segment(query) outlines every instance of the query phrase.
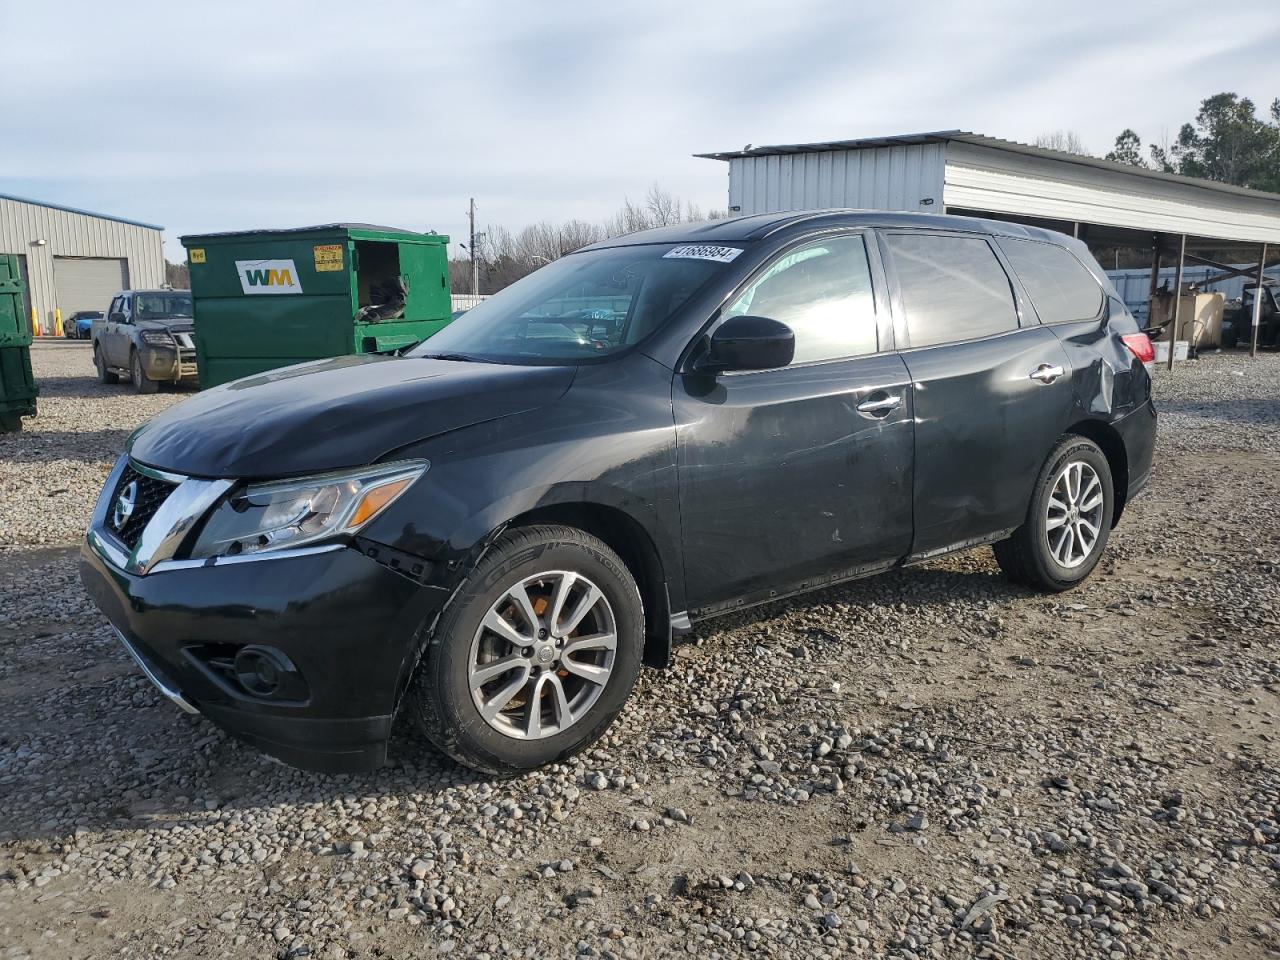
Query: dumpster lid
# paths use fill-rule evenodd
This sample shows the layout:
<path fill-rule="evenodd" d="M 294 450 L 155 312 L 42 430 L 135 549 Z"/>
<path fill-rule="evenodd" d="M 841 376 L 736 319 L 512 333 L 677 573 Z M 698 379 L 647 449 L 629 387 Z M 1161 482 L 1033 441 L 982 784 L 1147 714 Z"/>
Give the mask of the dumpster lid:
<path fill-rule="evenodd" d="M 448 243 L 449 237 L 432 231 L 423 233 L 402 228 L 357 222 L 334 223 L 288 228 L 267 228 L 184 235 L 179 238 L 184 245 L 196 241 L 203 242 L 219 239 L 242 238 L 254 236 L 277 236 L 343 232 L 355 238 L 397 236 L 432 242 Z"/>

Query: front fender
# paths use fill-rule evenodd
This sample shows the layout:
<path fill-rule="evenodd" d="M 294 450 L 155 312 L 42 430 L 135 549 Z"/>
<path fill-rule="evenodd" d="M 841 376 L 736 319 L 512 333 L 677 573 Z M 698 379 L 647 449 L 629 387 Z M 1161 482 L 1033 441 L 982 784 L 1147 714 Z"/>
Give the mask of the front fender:
<path fill-rule="evenodd" d="M 570 391 L 554 405 L 441 435 L 396 451 L 394 459 L 414 457 L 431 461 L 427 473 L 361 533 L 365 537 L 430 562 L 441 586 L 454 582 L 497 529 L 530 511 L 555 506 L 598 506 L 618 511 L 649 533 L 671 585 L 673 609 L 682 609 L 683 577 L 679 533 L 674 426 L 670 404 L 670 371 L 663 382 L 648 358 L 638 358 L 639 371 L 628 365 L 600 371 L 598 386 L 591 375 L 580 374 Z"/>

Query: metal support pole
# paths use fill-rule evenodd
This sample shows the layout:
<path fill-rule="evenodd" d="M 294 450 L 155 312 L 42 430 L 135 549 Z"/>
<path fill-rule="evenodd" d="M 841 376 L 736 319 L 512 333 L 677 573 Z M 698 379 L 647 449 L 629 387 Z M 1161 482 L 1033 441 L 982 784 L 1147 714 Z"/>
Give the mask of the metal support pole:
<path fill-rule="evenodd" d="M 1251 358 L 1257 356 L 1262 299 L 1264 294 L 1265 267 L 1268 250 L 1268 246 L 1265 242 L 1262 246 L 1257 275 L 1252 321 L 1252 331 L 1250 353 Z"/>
<path fill-rule="evenodd" d="M 473 295 L 479 295 L 478 268 L 478 263 L 475 245 L 475 200 L 471 197 L 469 207 L 469 220 L 470 228 L 469 249 L 471 264 Z"/>
<path fill-rule="evenodd" d="M 1161 239 L 1158 234 L 1154 236 L 1152 267 L 1151 272 L 1148 302 L 1147 327 L 1151 324 L 1151 310 L 1158 287 L 1161 262 Z"/>
<path fill-rule="evenodd" d="M 1167 365 L 1169 371 L 1173 370 L 1179 326 L 1179 317 L 1186 249 L 1187 238 L 1184 233 L 1181 237 L 1180 250 L 1174 292 L 1173 316 L 1169 341 L 1169 351 Z"/>

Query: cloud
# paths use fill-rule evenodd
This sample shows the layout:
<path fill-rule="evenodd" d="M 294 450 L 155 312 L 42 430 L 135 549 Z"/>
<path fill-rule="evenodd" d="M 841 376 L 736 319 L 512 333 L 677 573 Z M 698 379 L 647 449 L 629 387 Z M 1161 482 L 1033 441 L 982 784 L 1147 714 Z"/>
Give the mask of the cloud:
<path fill-rule="evenodd" d="M 655 182 L 707 208 L 725 205 L 726 168 L 690 154 L 754 143 L 807 141 L 958 127 L 1024 141 L 1053 128 L 1075 129 L 1096 152 L 1105 152 L 1118 130 L 1131 125 L 1149 140 L 1193 117 L 1200 98 L 1227 88 L 1269 104 L 1279 19 L 1272 3 L 1247 0 L 1219 23 L 1195 17 L 1196 5 L 1173 1 L 1154 19 L 1144 10 L 1083 0 L 1065 17 L 1046 17 L 1038 4 L 899 2 L 889 6 L 818 0 L 775 2 L 592 2 L 530 3 L 320 2 L 114 5 L 79 0 L 56 4 L 4 3 L 7 43 L 0 81 L 8 91 L 0 190 L 166 225 L 169 256 L 181 255 L 172 238 L 183 233 L 358 219 L 463 235 L 467 199 L 475 195 L 483 221 L 515 227 L 540 219 L 601 219 Z"/>

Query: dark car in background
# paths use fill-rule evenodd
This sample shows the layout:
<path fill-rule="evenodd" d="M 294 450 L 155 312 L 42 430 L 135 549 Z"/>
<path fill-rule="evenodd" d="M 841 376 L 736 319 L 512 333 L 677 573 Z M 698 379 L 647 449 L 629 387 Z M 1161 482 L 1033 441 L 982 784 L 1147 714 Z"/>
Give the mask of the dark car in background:
<path fill-rule="evenodd" d="M 625 703 L 642 663 L 666 665 L 674 637 L 714 615 L 987 544 L 1011 580 L 1054 592 L 1080 584 L 1100 561 L 1112 527 L 1151 474 L 1156 419 L 1147 369 L 1152 347 L 1082 243 L 1060 234 L 1014 224 L 942 216 L 834 211 L 756 216 L 662 229 L 607 241 L 564 257 L 485 301 L 406 355 L 345 357 L 295 366 L 213 388 L 162 413 L 137 432 L 102 489 L 82 555 L 84 584 L 147 674 L 172 699 L 290 763 L 323 770 L 358 770 L 382 763 L 393 720 L 402 711 L 444 752 L 480 770 L 504 774 L 563 759 L 599 738 Z"/>
<path fill-rule="evenodd" d="M 91 339 L 92 321 L 102 319 L 103 315 L 102 311 L 79 311 L 71 314 L 65 323 L 63 329 L 64 337 L 70 339 Z"/>
<path fill-rule="evenodd" d="M 144 394 L 156 393 L 162 383 L 194 385 L 197 381 L 197 365 L 194 338 L 194 310 L 190 290 L 123 290 L 112 299 L 105 318 L 100 318 L 92 324 L 93 357 L 100 381 L 105 384 L 117 383 L 122 376 L 130 379 L 136 392 Z"/>

